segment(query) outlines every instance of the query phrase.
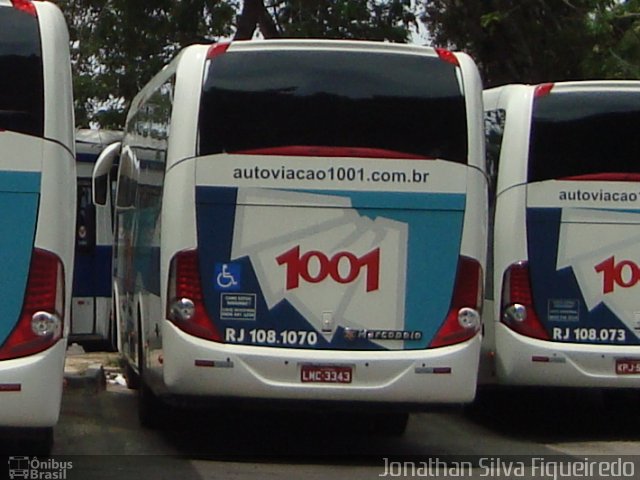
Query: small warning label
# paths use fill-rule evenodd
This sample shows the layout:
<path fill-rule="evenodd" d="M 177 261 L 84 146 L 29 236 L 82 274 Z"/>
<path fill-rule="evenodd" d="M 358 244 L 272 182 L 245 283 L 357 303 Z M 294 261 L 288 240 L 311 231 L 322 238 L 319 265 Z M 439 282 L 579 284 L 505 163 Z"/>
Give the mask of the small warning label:
<path fill-rule="evenodd" d="M 220 320 L 241 320 L 256 321 L 256 294 L 232 293 L 221 293 L 220 312 Z"/>

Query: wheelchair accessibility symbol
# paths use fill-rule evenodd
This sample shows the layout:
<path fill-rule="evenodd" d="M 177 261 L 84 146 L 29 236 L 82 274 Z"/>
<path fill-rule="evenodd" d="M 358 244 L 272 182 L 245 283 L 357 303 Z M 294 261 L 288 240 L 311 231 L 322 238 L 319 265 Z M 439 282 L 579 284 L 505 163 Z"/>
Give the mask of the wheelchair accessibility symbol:
<path fill-rule="evenodd" d="M 236 263 L 217 263 L 214 270 L 215 278 L 215 289 L 223 291 L 238 291 L 241 287 L 241 265 Z"/>

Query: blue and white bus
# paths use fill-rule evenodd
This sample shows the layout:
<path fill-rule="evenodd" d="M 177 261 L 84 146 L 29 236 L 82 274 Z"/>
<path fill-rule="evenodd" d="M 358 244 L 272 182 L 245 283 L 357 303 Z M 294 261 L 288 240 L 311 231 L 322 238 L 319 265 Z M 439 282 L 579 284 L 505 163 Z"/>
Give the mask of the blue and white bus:
<path fill-rule="evenodd" d="M 386 414 L 379 419 L 397 431 L 405 429 L 408 411 L 426 404 L 468 402 L 474 399 L 479 355 L 486 238 L 487 202 L 482 121 L 481 84 L 475 64 L 467 55 L 422 47 L 368 42 L 275 40 L 188 47 L 141 91 L 132 103 L 121 148 L 116 200 L 115 279 L 114 285 L 122 353 L 129 365 L 130 382 L 140 381 L 142 423 L 154 423 L 157 396 L 266 399 L 329 402 L 339 407 L 370 406 Z M 105 154 L 95 167 L 96 184 L 105 182 L 113 155 Z"/>
<path fill-rule="evenodd" d="M 640 279 L 638 240 L 640 233 L 640 135 L 640 81 L 585 82 L 513 85 L 487 90 L 484 95 L 488 161 L 497 174 L 493 253 L 494 257 L 492 326 L 487 321 L 487 353 L 495 360 L 494 379 L 502 384 L 567 387 L 639 388 L 640 384 L 640 310 L 638 306 L 636 285 Z"/>
<path fill-rule="evenodd" d="M 53 3 L 21 0 L 0 0 L 0 154 L 0 291 L 2 310 L 0 317 L 0 427 L 31 427 L 44 434 L 45 447 L 52 440 L 52 428 L 58 420 L 61 401 L 66 340 L 69 327 L 69 309 L 73 268 L 76 191 L 74 128 L 68 34 L 63 15 Z"/>
<path fill-rule="evenodd" d="M 80 129 L 76 131 L 77 195 L 76 244 L 69 341 L 78 343 L 88 350 L 103 349 L 113 351 L 117 349 L 116 326 L 111 314 L 112 288 L 112 247 L 113 241 L 112 194 L 105 196 L 106 204 L 94 206 L 92 199 L 92 174 L 95 163 L 99 155 L 106 146 L 122 139 L 121 131 Z"/>

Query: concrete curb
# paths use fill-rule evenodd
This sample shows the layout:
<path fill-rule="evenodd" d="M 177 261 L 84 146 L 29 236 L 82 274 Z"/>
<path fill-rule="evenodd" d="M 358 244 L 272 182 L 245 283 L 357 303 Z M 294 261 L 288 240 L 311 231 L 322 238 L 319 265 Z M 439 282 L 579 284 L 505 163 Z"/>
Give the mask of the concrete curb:
<path fill-rule="evenodd" d="M 65 381 L 65 388 L 72 389 L 81 389 L 90 392 L 97 393 L 106 389 L 106 378 L 103 365 L 101 364 L 90 364 L 83 372 L 65 369 L 64 379 Z"/>
<path fill-rule="evenodd" d="M 107 381 L 107 369 L 110 375 L 119 368 L 113 366 L 118 364 L 119 357 L 117 353 L 103 352 L 86 352 L 77 344 L 73 344 L 68 348 L 65 361 L 64 378 L 64 383 L 65 389 L 76 390 L 80 390 L 89 393 L 98 393 L 106 389 Z"/>

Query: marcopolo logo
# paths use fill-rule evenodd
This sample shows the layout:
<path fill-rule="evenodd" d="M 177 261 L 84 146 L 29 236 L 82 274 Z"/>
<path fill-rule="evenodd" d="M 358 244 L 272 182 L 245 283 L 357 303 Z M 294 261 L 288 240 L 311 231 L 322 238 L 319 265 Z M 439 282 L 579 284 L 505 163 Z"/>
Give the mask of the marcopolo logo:
<path fill-rule="evenodd" d="M 360 257 L 350 252 L 343 251 L 336 253 L 330 258 L 322 252 L 313 250 L 301 255 L 300 246 L 296 246 L 276 258 L 278 265 L 284 265 L 286 269 L 286 290 L 291 290 L 299 287 L 301 278 L 309 283 L 319 283 L 329 278 L 340 284 L 348 284 L 357 280 L 364 269 L 365 276 L 365 288 L 367 293 L 379 289 L 380 254 L 380 248 L 374 249 Z"/>
<path fill-rule="evenodd" d="M 41 460 L 36 457 L 18 456 L 12 456 L 8 458 L 9 476 L 10 479 L 43 480 L 67 480 L 67 472 L 73 468 L 72 462 L 68 461 L 62 461 L 51 458 Z"/>
<path fill-rule="evenodd" d="M 640 266 L 636 263 L 630 260 L 623 260 L 616 263 L 615 257 L 611 256 L 599 264 L 594 267 L 596 272 L 602 274 L 603 280 L 603 294 L 612 293 L 616 286 L 623 288 L 629 288 L 635 286 L 640 280 Z"/>

